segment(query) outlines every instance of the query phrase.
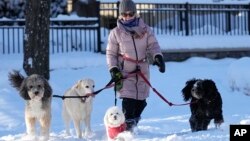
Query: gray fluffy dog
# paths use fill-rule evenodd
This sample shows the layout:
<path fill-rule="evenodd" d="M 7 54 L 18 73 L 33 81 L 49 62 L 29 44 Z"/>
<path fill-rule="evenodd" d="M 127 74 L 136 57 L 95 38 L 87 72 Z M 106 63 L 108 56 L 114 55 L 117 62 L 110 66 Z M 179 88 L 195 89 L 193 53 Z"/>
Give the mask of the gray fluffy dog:
<path fill-rule="evenodd" d="M 51 107 L 52 89 L 47 80 L 42 76 L 37 74 L 33 74 L 25 78 L 23 75 L 21 75 L 19 71 L 14 70 L 13 72 L 9 73 L 9 80 L 12 86 L 18 90 L 20 95 L 25 101 L 26 102 L 25 109 L 25 121 L 27 134 L 31 136 L 36 136 L 35 130 L 36 130 L 35 126 L 36 122 L 39 122 L 41 131 L 40 132 L 40 136 L 46 140 L 49 138 L 49 132 L 51 121 Z"/>

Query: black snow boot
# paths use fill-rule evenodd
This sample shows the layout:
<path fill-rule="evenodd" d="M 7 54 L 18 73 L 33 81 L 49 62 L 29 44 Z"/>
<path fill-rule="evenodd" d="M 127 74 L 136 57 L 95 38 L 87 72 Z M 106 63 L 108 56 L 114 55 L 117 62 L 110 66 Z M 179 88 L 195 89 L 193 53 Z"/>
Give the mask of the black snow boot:
<path fill-rule="evenodd" d="M 128 119 L 125 121 L 127 126 L 126 129 L 128 131 L 133 132 L 134 127 L 136 127 L 136 120 L 134 119 Z"/>

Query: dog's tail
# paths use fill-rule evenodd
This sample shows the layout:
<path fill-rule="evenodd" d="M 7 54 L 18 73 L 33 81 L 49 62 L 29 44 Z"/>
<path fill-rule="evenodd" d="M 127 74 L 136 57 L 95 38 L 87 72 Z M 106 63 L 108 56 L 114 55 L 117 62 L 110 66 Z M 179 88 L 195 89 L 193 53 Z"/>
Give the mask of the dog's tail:
<path fill-rule="evenodd" d="M 12 71 L 14 72 L 10 72 L 8 77 L 9 77 L 10 84 L 15 88 L 18 90 L 19 90 L 24 79 L 25 79 L 23 75 L 21 75 L 19 71 L 15 70 Z"/>

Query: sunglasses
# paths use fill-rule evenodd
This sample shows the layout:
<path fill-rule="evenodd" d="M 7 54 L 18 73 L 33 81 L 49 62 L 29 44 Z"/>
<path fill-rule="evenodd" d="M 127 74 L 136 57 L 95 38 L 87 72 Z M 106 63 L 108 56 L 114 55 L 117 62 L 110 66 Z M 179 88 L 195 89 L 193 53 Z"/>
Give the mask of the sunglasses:
<path fill-rule="evenodd" d="M 128 13 L 122 13 L 120 14 L 124 17 L 130 16 L 128 17 L 132 17 L 136 14 L 134 12 L 130 12 Z"/>

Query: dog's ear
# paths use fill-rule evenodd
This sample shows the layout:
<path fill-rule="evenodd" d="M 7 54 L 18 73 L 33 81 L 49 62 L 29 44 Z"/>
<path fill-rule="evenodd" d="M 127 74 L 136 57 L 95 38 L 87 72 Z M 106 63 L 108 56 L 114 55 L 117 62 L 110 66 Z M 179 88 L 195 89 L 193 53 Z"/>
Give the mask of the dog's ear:
<path fill-rule="evenodd" d="M 27 78 L 25 78 L 22 82 L 20 87 L 20 91 L 18 92 L 20 92 L 20 96 L 24 99 L 26 100 L 30 100 L 31 99 L 28 94 L 28 91 L 26 83 L 27 85 Z"/>
<path fill-rule="evenodd" d="M 78 82 L 74 85 L 74 89 L 78 89 L 76 90 L 80 89 L 81 85 L 81 83 L 84 81 L 82 80 L 78 80 Z"/>
<path fill-rule="evenodd" d="M 216 85 L 214 81 L 210 79 L 205 79 L 203 82 L 203 86 L 206 92 L 208 92 L 212 94 L 212 93 L 218 93 L 218 91 Z M 212 96 L 214 95 L 210 95 Z"/>
<path fill-rule="evenodd" d="M 48 81 L 44 78 L 43 77 L 44 83 L 44 90 L 45 88 L 44 93 L 43 100 L 51 97 L 52 95 L 52 89 Z"/>
<path fill-rule="evenodd" d="M 185 86 L 182 90 L 182 94 L 184 101 L 188 101 L 192 96 L 191 94 L 191 90 L 193 86 L 197 80 L 198 79 L 192 79 L 188 81 L 187 81 Z"/>
<path fill-rule="evenodd" d="M 12 71 L 14 72 L 9 72 L 9 75 L 8 76 L 11 86 L 15 88 L 19 91 L 20 91 L 20 87 L 24 79 L 25 79 L 23 75 L 21 75 L 19 71 L 15 70 Z"/>

